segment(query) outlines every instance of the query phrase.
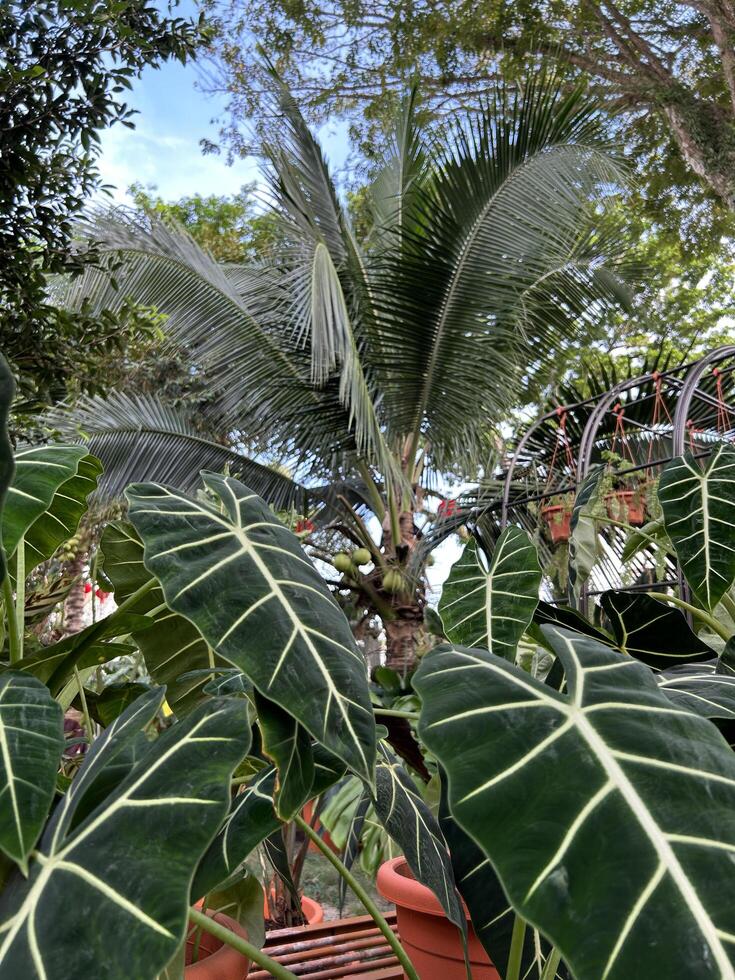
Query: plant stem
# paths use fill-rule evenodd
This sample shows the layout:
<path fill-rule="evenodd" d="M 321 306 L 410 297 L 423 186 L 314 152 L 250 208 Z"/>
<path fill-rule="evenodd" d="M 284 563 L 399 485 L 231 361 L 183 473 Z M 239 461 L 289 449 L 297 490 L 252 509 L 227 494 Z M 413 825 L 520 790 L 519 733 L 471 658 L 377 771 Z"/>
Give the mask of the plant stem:
<path fill-rule="evenodd" d="M 19 643 L 18 626 L 15 603 L 10 577 L 6 562 L 6 570 L 2 585 L 2 589 L 8 626 L 9 648 L 9 657 L 11 665 L 22 659 L 22 651 Z"/>
<path fill-rule="evenodd" d="M 505 976 L 505 980 L 519 980 L 523 953 L 526 929 L 526 922 L 522 917 L 516 914 L 514 919 L 508 963 Z"/>
<path fill-rule="evenodd" d="M 385 506 L 377 486 L 367 465 L 364 460 L 357 460 L 357 468 L 365 483 L 368 494 L 376 517 L 381 523 L 385 514 Z"/>
<path fill-rule="evenodd" d="M 394 554 L 396 552 L 401 543 L 400 526 L 396 500 L 392 491 L 388 493 L 389 512 L 391 533 Z"/>
<path fill-rule="evenodd" d="M 554 980 L 558 966 L 561 960 L 561 953 L 555 946 L 550 952 L 543 970 L 540 980 Z"/>
<path fill-rule="evenodd" d="M 669 602 L 685 610 L 708 626 L 723 639 L 727 642 L 730 638 L 730 634 L 715 618 L 705 611 L 677 597 L 663 593 L 653 592 L 649 592 L 648 595 L 663 602 Z"/>
<path fill-rule="evenodd" d="M 189 908 L 189 919 L 203 930 L 214 936 L 233 948 L 270 973 L 275 980 L 299 980 L 294 975 L 264 953 L 260 949 L 234 933 L 197 909 Z"/>
<path fill-rule="evenodd" d="M 93 731 L 91 719 L 89 712 L 83 681 L 76 665 L 74 665 L 74 672 L 78 687 L 88 741 L 88 744 L 91 746 L 93 739 Z"/>
<path fill-rule="evenodd" d="M 376 924 L 395 953 L 407 977 L 411 980 L 421 980 L 401 944 L 372 899 L 342 862 L 322 840 L 320 836 L 316 833 L 302 817 L 296 814 L 295 821 L 296 825 L 308 836 L 337 871 L 361 902 Z"/>
<path fill-rule="evenodd" d="M 419 718 L 419 712 L 414 712 L 404 711 L 396 709 L 385 709 L 373 705 L 373 710 L 375 714 L 389 717 L 404 718 L 417 721 Z"/>
<path fill-rule="evenodd" d="M 21 536 L 16 548 L 16 596 L 15 600 L 16 620 L 18 631 L 18 645 L 19 659 L 22 659 L 24 654 L 24 629 L 25 607 L 25 543 L 24 536 Z"/>

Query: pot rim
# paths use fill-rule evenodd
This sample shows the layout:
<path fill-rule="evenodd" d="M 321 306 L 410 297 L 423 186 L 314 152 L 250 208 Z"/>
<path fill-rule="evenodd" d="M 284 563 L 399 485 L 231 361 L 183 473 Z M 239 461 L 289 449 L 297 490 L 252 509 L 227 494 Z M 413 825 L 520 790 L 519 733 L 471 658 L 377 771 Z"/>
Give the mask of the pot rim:
<path fill-rule="evenodd" d="M 431 890 L 413 877 L 401 874 L 399 869 L 410 869 L 404 856 L 398 856 L 382 864 L 378 871 L 376 882 L 377 889 L 382 896 L 396 905 L 434 916 L 446 918 L 446 915 L 438 900 Z M 465 914 L 469 917 L 465 906 Z"/>

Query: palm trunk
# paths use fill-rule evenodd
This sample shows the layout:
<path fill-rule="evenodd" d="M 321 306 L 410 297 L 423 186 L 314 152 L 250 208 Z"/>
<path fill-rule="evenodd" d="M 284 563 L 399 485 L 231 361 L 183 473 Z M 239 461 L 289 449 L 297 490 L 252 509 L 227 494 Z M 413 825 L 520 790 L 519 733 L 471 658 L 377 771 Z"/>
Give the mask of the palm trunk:
<path fill-rule="evenodd" d="M 70 571 L 76 580 L 65 602 L 64 609 L 64 630 L 67 635 L 72 635 L 81 631 L 84 627 L 85 596 L 83 579 L 84 563 L 84 556 L 79 556 L 70 564 Z"/>
<path fill-rule="evenodd" d="M 404 675 L 415 668 L 423 627 L 423 611 L 425 599 L 423 582 L 419 582 L 402 593 L 388 596 L 394 614 L 394 618 L 382 617 L 386 638 L 386 665 Z M 385 553 L 397 559 L 401 566 L 405 566 L 408 558 L 416 543 L 416 530 L 413 510 L 404 510 L 399 513 L 398 520 L 400 540 L 397 544 L 393 542 L 389 523 L 387 519 L 383 529 L 383 549 Z"/>

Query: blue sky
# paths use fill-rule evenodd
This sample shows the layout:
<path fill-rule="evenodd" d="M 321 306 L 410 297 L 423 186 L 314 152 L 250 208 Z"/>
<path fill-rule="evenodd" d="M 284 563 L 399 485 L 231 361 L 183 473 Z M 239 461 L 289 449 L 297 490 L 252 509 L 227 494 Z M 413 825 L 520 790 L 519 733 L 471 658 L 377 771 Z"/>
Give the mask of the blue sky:
<path fill-rule="evenodd" d="M 168 200 L 195 193 L 233 194 L 244 184 L 257 178 L 258 170 L 255 159 L 238 160 L 231 166 L 226 165 L 225 156 L 203 155 L 198 142 L 203 138 L 217 141 L 218 128 L 216 117 L 224 112 L 225 97 L 206 95 L 198 85 L 200 71 L 195 62 L 185 66 L 170 62 L 158 70 L 147 69 L 125 101 L 139 113 L 134 117 L 135 131 L 118 124 L 102 134 L 102 151 L 99 166 L 104 182 L 116 186 L 115 200 L 125 201 L 127 187 L 134 182 L 157 186 L 159 194 Z M 346 157 L 345 126 L 325 127 L 320 133 L 331 161 L 340 166 Z M 195 13 L 194 0 L 184 0 L 176 11 L 183 16 Z"/>

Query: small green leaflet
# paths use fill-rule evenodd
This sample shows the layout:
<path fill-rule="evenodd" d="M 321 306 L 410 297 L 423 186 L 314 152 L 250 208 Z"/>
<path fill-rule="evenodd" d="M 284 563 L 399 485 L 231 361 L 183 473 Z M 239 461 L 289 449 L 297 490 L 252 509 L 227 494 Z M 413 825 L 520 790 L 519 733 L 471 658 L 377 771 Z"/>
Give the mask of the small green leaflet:
<path fill-rule="evenodd" d="M 597 504 L 600 483 L 603 473 L 602 468 L 598 466 L 591 470 L 580 486 L 574 502 L 570 524 L 569 557 L 569 584 L 572 594 L 578 597 L 598 558 L 598 524 L 593 518 L 585 515 L 593 512 Z"/>
<path fill-rule="evenodd" d="M 536 550 L 527 532 L 515 526 L 509 526 L 500 535 L 487 570 L 483 566 L 475 540 L 468 542 L 459 560 L 455 563 L 443 588 L 439 610 L 447 635 L 452 642 L 470 646 L 487 648 L 513 662 L 520 639 L 531 621 L 538 602 L 541 573 Z"/>
<path fill-rule="evenodd" d="M 682 612 L 642 593 L 627 593 L 623 591 L 608 591 L 601 598 L 600 603 L 610 621 L 618 648 L 655 669 L 665 669 L 679 663 L 711 660 L 715 655 L 713 650 L 700 640 L 692 630 Z"/>
<path fill-rule="evenodd" d="M 31 861 L 29 879 L 12 882 L 0 898 L 0 975 L 27 980 L 67 980 L 71 977 L 119 980 L 156 976 L 170 961 L 183 939 L 188 917 L 190 884 L 195 868 L 227 811 L 231 773 L 249 747 L 246 705 L 240 700 L 209 701 L 163 733 L 91 812 L 70 829 L 66 814 L 50 828 Z M 106 756 L 119 761 L 114 734 L 92 758 L 99 773 L 95 781 L 105 783 Z M 122 732 L 137 702 L 120 717 L 116 731 Z"/>
<path fill-rule="evenodd" d="M 365 665 L 347 621 L 296 538 L 279 523 L 262 500 L 237 480 L 206 472 L 201 475 L 209 492 L 218 498 L 217 506 L 153 484 L 134 485 L 125 492 L 130 503 L 130 518 L 144 542 L 146 566 L 161 583 L 168 607 L 191 620 L 216 654 L 241 669 L 262 694 L 291 714 L 310 733 L 371 785 L 374 779 L 375 729 Z"/>
<path fill-rule="evenodd" d="M 311 788 L 314 781 L 314 758 L 311 745 L 311 738 L 302 726 L 288 713 L 256 692 L 255 704 L 263 741 L 263 751 L 278 767 L 277 791 L 274 802 L 279 817 L 284 820 L 292 820 L 310 798 Z"/>
<path fill-rule="evenodd" d="M 681 568 L 693 593 L 705 609 L 712 611 L 735 580 L 735 550 L 732 546 L 732 529 L 735 525 L 735 450 L 721 443 L 707 460 L 695 460 L 690 452 L 673 460 L 662 470 L 658 491 L 666 531 L 675 548 Z"/>
<path fill-rule="evenodd" d="M 260 773 L 234 800 L 227 818 L 201 860 L 192 885 L 192 897 L 195 901 L 214 889 L 219 889 L 229 883 L 249 854 L 268 837 L 279 830 L 281 825 L 273 809 L 273 798 L 276 786 L 276 767 L 269 766 Z"/>
<path fill-rule="evenodd" d="M 0 674 L 0 849 L 26 869 L 28 856 L 37 841 L 47 817 L 54 794 L 59 761 L 64 747 L 62 710 L 43 683 L 28 675 L 13 671 Z"/>
<path fill-rule="evenodd" d="M 418 731 L 447 773 L 450 811 L 455 819 L 490 858 L 515 909 L 558 947 L 577 980 L 627 980 L 631 977 L 735 978 L 735 907 L 730 899 L 730 854 L 735 853 L 735 757 L 712 723 L 672 704 L 657 685 L 650 668 L 587 637 L 549 626 L 543 630 L 565 670 L 569 693 L 563 696 L 490 652 L 441 646 L 422 659 L 414 682 L 424 703 Z M 544 827 L 531 846 L 519 846 L 518 827 Z"/>

